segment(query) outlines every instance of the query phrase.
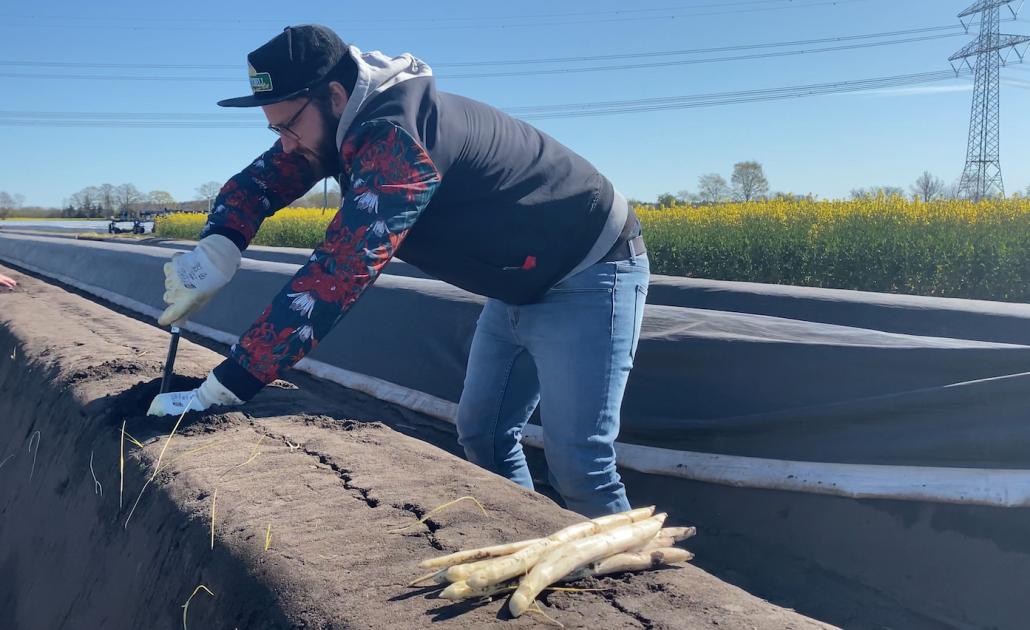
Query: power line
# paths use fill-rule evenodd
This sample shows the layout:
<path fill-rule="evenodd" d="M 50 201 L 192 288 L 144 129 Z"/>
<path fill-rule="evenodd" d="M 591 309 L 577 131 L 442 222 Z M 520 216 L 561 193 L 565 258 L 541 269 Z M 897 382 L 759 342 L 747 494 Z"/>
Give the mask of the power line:
<path fill-rule="evenodd" d="M 439 78 L 452 80 L 457 79 L 490 78 L 547 75 L 607 71 L 633 70 L 686 65 L 693 65 L 734 61 L 766 59 L 781 57 L 807 55 L 830 52 L 912 43 L 959 36 L 964 33 L 951 33 L 884 41 L 842 45 L 830 47 L 749 54 L 710 58 L 618 65 L 593 66 L 576 68 L 542 69 L 534 70 L 460 74 L 454 75 L 439 75 Z"/>
<path fill-rule="evenodd" d="M 32 73 L 0 72 L 0 78 L 51 79 L 91 80 L 102 81 L 150 81 L 167 82 L 171 81 L 182 82 L 239 82 L 241 77 L 210 77 L 188 76 L 139 76 L 117 75 L 91 75 L 69 74 L 44 74 Z"/>
<path fill-rule="evenodd" d="M 208 113 L 160 112 L 71 112 L 49 111 L 0 111 L 0 118 L 32 118 L 57 120 L 66 119 L 92 118 L 100 120 L 107 119 L 160 120 L 183 121 L 220 121 L 229 120 L 260 121 L 265 124 L 261 115 L 253 111 L 249 113 L 240 113 L 229 111 L 215 111 Z"/>
<path fill-rule="evenodd" d="M 527 119 L 573 118 L 703 107 L 709 107 L 847 93 L 923 84 L 953 79 L 957 77 L 952 71 L 932 71 L 920 73 L 825 83 L 712 93 L 613 101 L 599 101 L 553 105 L 502 108 L 508 113 Z M 86 112 L 0 112 L 0 126 L 39 127 L 81 127 L 108 128 L 112 127 L 198 129 L 259 127 L 264 121 L 220 121 L 212 114 L 113 113 L 93 114 Z"/>
<path fill-rule="evenodd" d="M 734 1 L 645 8 L 623 9 L 604 11 L 591 11 L 485 16 L 460 16 L 405 18 L 391 17 L 391 23 L 400 23 L 415 22 L 422 25 L 440 22 L 463 22 L 489 20 L 514 20 L 530 18 L 551 18 L 635 14 L 644 13 L 686 11 L 709 8 L 723 8 L 730 6 L 779 4 L 796 2 L 796 0 L 738 0 Z M 174 18 L 114 16 L 13 15 L 0 15 L 1 19 L 56 20 L 118 22 L 159 22 L 164 23 L 180 21 L 215 23 L 285 24 L 295 20 L 296 16 L 288 18 Z"/>
<path fill-rule="evenodd" d="M 31 61 L 0 60 L 0 66 L 50 67 L 63 68 L 127 69 L 138 69 L 142 70 L 161 69 L 227 70 L 237 70 L 241 68 L 241 63 L 229 64 L 171 64 L 149 63 L 106 63 L 84 62 L 65 62 Z"/>
<path fill-rule="evenodd" d="M 475 61 L 443 62 L 431 64 L 433 68 L 454 67 L 499 66 L 582 62 L 699 54 L 829 43 L 898 36 L 948 30 L 957 31 L 962 27 L 955 25 L 943 25 L 894 31 L 827 37 L 813 39 L 772 42 L 677 50 L 585 56 Z M 238 69 L 241 64 L 186 64 L 77 62 L 21 61 L 0 59 L 0 66 L 118 69 L 186 69 L 209 70 Z"/>
<path fill-rule="evenodd" d="M 951 71 L 932 71 L 921 73 L 824 83 L 738 91 L 616 101 L 606 101 L 558 105 L 511 108 L 504 110 L 513 115 L 523 115 L 527 118 L 557 118 L 605 115 L 617 113 L 629 113 L 744 103 L 831 94 L 846 93 L 929 83 L 957 78 Z"/>
<path fill-rule="evenodd" d="M 474 73 L 449 75 L 437 74 L 438 79 L 452 80 L 486 78 L 501 78 L 594 72 L 651 69 L 666 67 L 751 60 L 810 55 L 822 53 L 914 43 L 958 36 L 964 33 L 957 32 L 874 42 L 854 43 L 828 47 L 746 54 L 729 56 L 616 65 L 611 65 Z M 20 72 L 0 72 L 0 77 L 33 79 L 110 80 L 133 81 L 238 82 L 240 77 L 161 76 L 105 74 L 101 75 L 63 74 Z"/>
<path fill-rule="evenodd" d="M 518 23 L 491 23 L 493 18 L 483 17 L 484 24 L 449 26 L 445 24 L 433 24 L 434 20 L 444 20 L 449 18 L 429 18 L 417 20 L 419 24 L 411 26 L 395 25 L 391 22 L 391 26 L 365 26 L 358 23 L 348 23 L 340 30 L 345 33 L 347 29 L 363 32 L 390 31 L 466 30 L 529 28 L 606 23 L 623 23 L 636 21 L 677 20 L 689 18 L 801 9 L 867 2 L 872 0 L 795 0 L 784 6 L 690 13 L 681 15 L 669 14 L 651 16 L 627 17 L 557 21 L 541 21 Z M 142 26 L 118 25 L 107 19 L 98 22 L 89 28 L 109 30 L 131 30 L 244 32 L 267 31 L 266 27 L 231 28 L 223 26 L 204 26 L 205 20 L 192 17 L 188 26 L 172 26 L 167 23 L 175 20 L 162 20 L 159 26 Z M 51 24 L 45 28 L 65 28 L 82 29 L 82 24 Z M 0 29 L 6 28 L 22 30 L 27 26 L 7 22 L 0 23 Z M 62 16 L 51 16 L 46 19 L 69 19 Z M 18 19 L 36 19 L 36 16 L 23 16 Z M 511 18 L 518 19 L 518 15 Z"/>
<path fill-rule="evenodd" d="M 430 64 L 434 69 L 439 68 L 526 65 L 598 61 L 702 54 L 832 43 L 900 36 L 942 31 L 958 31 L 962 28 L 957 25 L 941 25 L 893 31 L 826 37 L 804 40 L 795 40 L 689 49 L 601 55 L 500 60 L 444 62 Z M 0 66 L 113 69 L 135 69 L 150 70 L 157 69 L 234 70 L 239 68 L 241 64 L 183 64 L 137 63 L 63 62 L 39 61 L 21 61 L 0 59 Z"/>
<path fill-rule="evenodd" d="M 648 57 L 700 54 L 817 44 L 880 38 L 947 30 L 954 31 L 962 27 L 955 25 L 944 25 L 893 31 L 818 38 L 814 39 L 773 42 L 666 51 L 570 57 L 562 57 L 466 62 L 448 62 L 431 64 L 433 68 L 505 65 L 516 65 L 600 61 Z"/>

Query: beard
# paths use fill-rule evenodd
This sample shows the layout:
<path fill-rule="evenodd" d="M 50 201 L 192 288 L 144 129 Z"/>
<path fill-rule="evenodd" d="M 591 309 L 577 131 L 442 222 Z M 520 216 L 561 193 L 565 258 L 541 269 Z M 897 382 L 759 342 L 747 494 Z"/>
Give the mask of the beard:
<path fill-rule="evenodd" d="M 328 103 L 315 102 L 323 121 L 323 130 L 316 147 L 312 150 L 305 150 L 308 158 L 315 165 L 322 177 L 338 176 L 342 170 L 342 164 L 339 149 L 336 143 L 336 135 L 340 117 L 334 116 Z"/>

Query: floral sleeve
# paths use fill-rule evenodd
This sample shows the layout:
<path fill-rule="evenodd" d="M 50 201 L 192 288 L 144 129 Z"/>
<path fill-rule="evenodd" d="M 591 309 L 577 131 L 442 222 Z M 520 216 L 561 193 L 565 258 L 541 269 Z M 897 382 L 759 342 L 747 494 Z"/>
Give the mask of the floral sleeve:
<path fill-rule="evenodd" d="M 231 178 L 221 189 L 214 203 L 201 237 L 218 233 L 231 239 L 241 251 L 247 247 L 257 232 L 263 220 L 303 195 L 317 182 L 318 176 L 309 162 L 299 154 L 284 152 L 278 140 L 273 147 L 259 157 L 241 172 Z"/>
<path fill-rule="evenodd" d="M 291 366 L 315 348 L 379 275 L 429 202 L 440 181 L 440 175 L 425 149 L 400 127 L 388 122 L 374 121 L 363 125 L 342 146 L 343 177 L 349 181 L 340 209 L 327 229 L 325 240 L 314 250 L 309 260 L 280 292 L 256 322 L 232 349 L 231 356 L 216 372 L 220 380 L 243 400 L 249 399 L 263 385 L 275 380 L 283 369 Z M 236 373 L 241 366 L 251 378 Z"/>

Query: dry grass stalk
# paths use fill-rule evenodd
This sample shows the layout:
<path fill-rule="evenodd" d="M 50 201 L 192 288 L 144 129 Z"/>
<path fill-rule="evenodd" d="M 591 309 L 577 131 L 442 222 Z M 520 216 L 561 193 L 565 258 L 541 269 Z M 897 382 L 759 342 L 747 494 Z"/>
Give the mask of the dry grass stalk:
<path fill-rule="evenodd" d="M 563 629 L 566 627 L 562 623 L 550 616 L 545 613 L 540 607 L 538 603 L 534 602 L 534 605 L 527 611 L 535 614 L 539 614 L 552 624 L 557 626 L 559 628 Z"/>
<path fill-rule="evenodd" d="M 193 592 L 182 607 L 183 609 L 183 629 L 188 630 L 187 625 L 187 617 L 188 607 L 193 597 L 201 590 L 203 590 L 213 597 L 215 597 L 214 593 L 204 585 L 202 584 L 197 586 Z"/>
<path fill-rule="evenodd" d="M 94 488 L 95 494 L 99 494 L 102 498 L 103 494 L 103 489 L 102 485 L 97 478 L 93 467 L 94 451 L 91 450 L 91 454 L 89 466 L 91 474 L 93 478 L 95 484 Z"/>
<path fill-rule="evenodd" d="M 223 441 L 212 441 L 207 444 L 177 454 L 173 457 L 170 457 L 167 463 L 172 464 L 170 463 L 176 462 L 188 455 L 194 454 L 216 446 L 221 446 Z"/>
<path fill-rule="evenodd" d="M 36 461 L 36 457 L 38 454 L 38 450 L 41 437 L 41 434 L 39 430 L 36 430 L 30 437 L 28 449 L 28 452 L 33 452 L 33 456 L 32 465 L 30 471 L 30 481 L 31 483 L 34 473 L 34 469 Z M 36 448 L 34 453 L 32 447 L 33 439 L 36 439 L 35 444 Z"/>
<path fill-rule="evenodd" d="M 195 396 L 191 396 L 187 403 L 183 412 L 176 422 L 168 436 L 163 448 L 160 453 L 152 475 L 145 483 L 128 515 L 123 527 L 126 528 L 143 494 L 148 486 L 156 477 L 160 470 L 160 466 L 166 450 L 186 413 L 188 413 L 189 409 Z"/>
<path fill-rule="evenodd" d="M 489 516 L 481 503 L 474 497 L 470 496 L 464 496 L 439 506 L 433 509 L 415 523 L 397 529 L 391 530 L 387 533 L 398 533 L 422 524 L 430 518 L 434 514 L 462 501 L 469 500 L 474 502 L 485 516 Z"/>
<path fill-rule="evenodd" d="M 131 435 L 126 431 L 123 436 L 128 439 L 132 443 L 139 448 L 145 448 L 145 445 Z"/>
<path fill-rule="evenodd" d="M 545 591 L 562 592 L 572 592 L 576 593 L 583 592 L 605 592 L 613 590 L 615 589 L 613 587 L 607 588 L 589 588 L 567 587 L 560 587 L 550 586 L 544 589 Z"/>
<path fill-rule="evenodd" d="M 212 495 L 211 512 L 210 541 L 210 548 L 213 550 L 215 534 L 215 516 L 217 492 L 217 487 Z"/>
<path fill-rule="evenodd" d="M 120 477 L 119 492 L 119 512 L 123 506 L 124 480 L 124 446 L 126 434 L 125 429 L 127 418 L 123 422 L 121 429 L 121 434 L 119 460 L 119 473 Z"/>
<path fill-rule="evenodd" d="M 255 459 L 258 454 L 259 454 L 258 449 L 265 436 L 261 435 L 248 459 L 241 463 L 233 466 L 222 473 L 218 478 L 219 480 L 223 478 L 232 471 L 248 464 Z"/>

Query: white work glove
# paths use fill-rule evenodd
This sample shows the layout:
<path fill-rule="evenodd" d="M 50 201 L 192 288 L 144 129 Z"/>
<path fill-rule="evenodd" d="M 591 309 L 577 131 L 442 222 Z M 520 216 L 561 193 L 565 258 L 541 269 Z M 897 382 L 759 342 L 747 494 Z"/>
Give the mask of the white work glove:
<path fill-rule="evenodd" d="M 194 411 L 202 411 L 216 405 L 240 405 L 244 402 L 219 382 L 212 372 L 198 388 L 191 391 L 181 392 L 171 392 L 160 394 L 154 398 L 148 410 L 147 415 L 161 416 L 170 415 L 181 415 L 188 409 Z"/>
<path fill-rule="evenodd" d="M 223 287 L 230 281 L 240 264 L 241 252 L 231 240 L 221 235 L 212 235 L 201 239 L 193 252 L 175 254 L 171 261 L 164 265 L 165 285 L 164 301 L 169 305 L 160 316 L 158 322 L 161 326 L 178 325 L 201 308 Z"/>

